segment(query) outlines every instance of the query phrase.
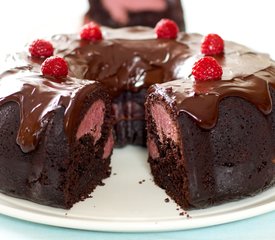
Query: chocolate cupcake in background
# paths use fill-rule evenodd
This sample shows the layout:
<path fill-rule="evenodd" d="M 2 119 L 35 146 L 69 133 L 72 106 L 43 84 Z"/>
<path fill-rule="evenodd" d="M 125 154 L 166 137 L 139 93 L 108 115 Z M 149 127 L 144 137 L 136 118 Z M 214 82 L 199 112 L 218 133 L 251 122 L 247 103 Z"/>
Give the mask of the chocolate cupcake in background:
<path fill-rule="evenodd" d="M 97 22 L 102 25 L 108 26 L 114 28 L 129 26 L 133 26 L 140 25 L 145 26 L 154 27 L 159 20 L 163 18 L 168 18 L 174 20 L 178 25 L 181 31 L 185 31 L 185 24 L 184 22 L 182 5 L 180 0 L 89 0 L 90 8 L 85 17 L 85 22 L 92 20 Z"/>

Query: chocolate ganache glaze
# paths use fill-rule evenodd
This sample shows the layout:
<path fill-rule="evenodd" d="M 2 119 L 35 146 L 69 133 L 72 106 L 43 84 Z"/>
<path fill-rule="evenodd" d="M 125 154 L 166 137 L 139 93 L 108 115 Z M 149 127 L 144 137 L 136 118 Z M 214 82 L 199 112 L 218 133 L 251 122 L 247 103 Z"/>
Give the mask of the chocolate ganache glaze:
<path fill-rule="evenodd" d="M 243 98 L 252 103 L 265 114 L 270 114 L 272 106 L 269 88 L 269 84 L 275 87 L 275 68 L 268 55 L 256 53 L 246 47 L 236 43 L 225 41 L 225 53 L 215 57 L 221 65 L 224 73 L 221 81 L 213 81 L 196 83 L 191 75 L 192 66 L 195 61 L 202 57 L 200 53 L 201 35 L 180 33 L 176 40 L 157 39 L 153 29 L 142 27 L 130 27 L 119 29 L 102 28 L 104 40 L 95 43 L 79 39 L 79 35 L 57 35 L 52 38 L 52 42 L 55 48 L 55 54 L 65 58 L 69 66 L 69 78 L 62 83 L 56 83 L 40 76 L 40 67 L 42 60 L 31 58 L 27 52 L 18 53 L 7 59 L 0 78 L 0 104 L 10 101 L 17 101 L 21 108 L 21 124 L 17 140 L 23 151 L 27 152 L 34 149 L 39 138 L 39 134 L 47 122 L 47 117 L 55 107 L 63 105 L 67 108 L 67 113 L 78 101 L 79 97 L 76 89 L 81 85 L 89 90 L 89 86 L 77 79 L 97 80 L 107 87 L 114 101 L 125 92 L 138 93 L 154 84 L 167 82 L 167 93 L 172 86 L 171 98 L 176 97 L 176 103 L 179 111 L 184 111 L 194 118 L 202 128 L 212 128 L 216 123 L 218 112 L 218 104 L 221 99 L 228 96 L 235 96 Z M 130 114 L 126 115 L 115 113 L 117 124 L 123 116 L 123 120 L 134 120 L 143 117 L 144 114 Z M 71 124 L 75 124 L 72 118 L 65 118 L 67 132 L 70 136 Z M 145 90 L 139 97 L 145 98 Z M 140 110 L 144 112 L 143 106 L 139 106 Z M 177 79 L 181 80 L 169 82 Z"/>
<path fill-rule="evenodd" d="M 111 95 L 115 98 L 125 91 L 138 92 L 142 89 L 146 89 L 153 84 L 167 82 L 167 87 L 176 86 L 177 82 L 170 83 L 171 80 L 179 79 L 185 84 L 175 89 L 178 108 L 190 114 L 202 128 L 211 128 L 216 124 L 218 109 L 218 102 L 223 98 L 229 96 L 236 96 L 244 98 L 254 104 L 265 114 L 271 113 L 272 106 L 268 83 L 275 85 L 275 67 L 267 54 L 256 53 L 244 46 L 230 41 L 225 41 L 225 53 L 215 57 L 223 68 L 222 81 L 213 81 L 201 83 L 196 83 L 190 75 L 194 62 L 201 58 L 200 47 L 202 39 L 202 35 L 181 33 L 176 41 L 172 40 L 157 39 L 153 30 L 149 28 L 139 27 L 132 27 L 115 30 L 106 28 L 104 30 L 105 41 L 95 44 L 91 44 L 79 40 L 77 36 L 67 36 L 61 35 L 53 37 L 60 49 L 59 53 L 70 63 L 72 75 L 78 78 L 94 79 L 103 83 L 110 91 Z"/>
<path fill-rule="evenodd" d="M 78 117 L 80 114 L 81 106 L 87 95 L 89 93 L 96 87 L 98 87 L 99 83 L 71 78 L 59 79 L 51 79 L 44 77 L 37 73 L 32 73 L 32 66 L 26 66 L 24 67 L 16 67 L 1 74 L 0 77 L 0 104 L 12 101 L 19 104 L 21 111 L 20 110 L 21 121 L 17 136 L 17 142 L 20 146 L 23 152 L 27 153 L 35 149 L 39 141 L 39 137 L 47 125 L 48 120 L 51 119 L 53 111 L 61 107 L 65 107 L 64 124 L 66 133 L 70 142 L 72 142 L 75 137 L 75 132 Z"/>

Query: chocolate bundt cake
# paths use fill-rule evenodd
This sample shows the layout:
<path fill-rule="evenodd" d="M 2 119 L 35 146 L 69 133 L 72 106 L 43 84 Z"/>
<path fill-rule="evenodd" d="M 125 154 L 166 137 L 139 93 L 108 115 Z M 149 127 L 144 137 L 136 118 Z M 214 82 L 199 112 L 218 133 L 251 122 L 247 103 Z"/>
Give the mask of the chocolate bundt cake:
<path fill-rule="evenodd" d="M 211 76 L 210 81 L 195 81 L 192 66 L 202 57 L 201 48 L 202 35 L 196 34 L 178 33 L 176 39 L 170 39 L 161 29 L 155 31 L 164 38 L 157 38 L 154 29 L 142 27 L 130 27 L 118 29 L 102 28 L 102 34 L 96 30 L 96 40 L 90 41 L 81 39 L 78 34 L 54 36 L 51 40 L 54 47 L 54 54 L 66 60 L 69 68 L 69 76 L 55 82 L 51 77 L 41 76 L 40 70 L 43 59 L 30 57 L 26 51 L 14 55 L 6 61 L 6 66 L 0 77 L 0 116 L 1 155 L 0 162 L 0 191 L 9 195 L 23 198 L 47 205 L 69 208 L 75 202 L 84 197 L 109 174 L 109 161 L 114 141 L 119 147 L 128 144 L 146 145 L 145 114 L 147 118 L 149 160 L 155 181 L 161 187 L 183 208 L 201 208 L 253 195 L 271 186 L 275 180 L 274 148 L 275 142 L 274 104 L 275 68 L 268 55 L 256 53 L 246 47 L 236 43 L 225 41 L 224 53 L 213 56 L 220 67 L 214 71 L 207 71 Z M 114 140 L 112 138 L 111 129 L 112 115 L 114 119 Z M 145 112 L 144 104 L 148 88 L 148 93 Z M 168 32 L 174 36 L 176 27 Z M 215 74 L 222 74 L 221 81 Z M 87 35 L 90 31 L 85 31 L 82 35 Z"/>
<path fill-rule="evenodd" d="M 185 25 L 183 15 L 183 10 L 182 5 L 180 0 L 133 0 L 129 1 L 121 0 L 89 0 L 89 9 L 86 15 L 87 21 L 93 20 L 102 25 L 110 27 L 115 28 L 130 26 L 143 26 L 154 27 L 160 19 L 164 18 L 168 18 L 174 20 L 179 26 L 180 30 L 185 31 Z"/>

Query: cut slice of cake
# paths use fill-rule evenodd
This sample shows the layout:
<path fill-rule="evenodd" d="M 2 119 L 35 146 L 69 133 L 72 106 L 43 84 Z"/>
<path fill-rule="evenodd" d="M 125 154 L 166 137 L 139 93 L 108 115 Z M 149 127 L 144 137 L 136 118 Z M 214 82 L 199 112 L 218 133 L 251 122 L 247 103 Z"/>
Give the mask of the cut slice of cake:
<path fill-rule="evenodd" d="M 25 199 L 45 205 L 64 208 L 71 208 L 74 203 L 87 197 L 97 186 L 102 184 L 102 180 L 110 175 L 110 158 L 113 146 L 111 103 L 108 95 L 100 83 L 92 81 L 81 80 L 67 77 L 60 79 L 42 76 L 22 69 L 15 69 L 5 73 L 0 82 L 0 136 L 1 140 L 0 149 L 0 187 L 0 191 L 8 195 Z"/>
<path fill-rule="evenodd" d="M 190 81 L 190 79 L 173 81 L 168 83 L 158 84 L 151 87 L 146 101 L 146 109 L 149 161 L 154 179 L 156 184 L 165 190 L 168 195 L 178 204 L 185 209 L 196 208 L 203 208 L 253 195 L 264 190 L 274 184 L 275 166 L 272 162 L 274 154 L 272 119 L 274 119 L 274 109 L 271 115 L 263 113 L 265 107 L 271 108 L 271 98 L 268 105 L 263 104 L 265 98 L 259 95 L 268 93 L 268 85 L 259 83 L 257 77 L 250 76 L 245 79 L 242 87 L 238 80 L 226 81 L 216 81 L 197 83 Z M 254 85 L 259 90 L 252 94 L 250 101 L 246 101 L 247 93 L 252 93 L 251 89 L 243 87 Z M 255 102 L 260 99 L 262 100 L 255 105 L 250 102 Z"/>

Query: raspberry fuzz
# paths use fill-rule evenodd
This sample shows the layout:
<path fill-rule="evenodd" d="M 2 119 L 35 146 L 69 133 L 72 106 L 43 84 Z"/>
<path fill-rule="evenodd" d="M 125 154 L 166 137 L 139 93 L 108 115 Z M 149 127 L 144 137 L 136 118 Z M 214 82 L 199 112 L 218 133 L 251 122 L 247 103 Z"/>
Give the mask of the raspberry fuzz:
<path fill-rule="evenodd" d="M 177 37 L 179 30 L 179 29 L 176 23 L 173 21 L 169 19 L 162 19 L 156 24 L 155 29 L 155 33 L 156 33 L 158 38 L 161 39 L 173 39 L 177 38 Z"/>
<path fill-rule="evenodd" d="M 31 55 L 31 56 L 36 57 L 49 57 L 53 55 L 53 53 L 54 49 L 52 44 L 48 41 L 41 39 L 36 39 L 38 40 L 34 40 L 29 46 L 29 51 Z"/>
<path fill-rule="evenodd" d="M 216 60 L 215 58 L 211 57 L 203 57 L 195 63 L 192 69 L 192 74 L 194 77 L 196 81 L 201 81 L 216 80 L 220 80 L 222 76 L 223 72 L 222 68 Z"/>
<path fill-rule="evenodd" d="M 54 56 L 56 57 L 50 57 L 45 60 L 41 66 L 41 71 L 43 75 L 47 76 L 58 77 L 56 78 L 66 77 L 68 73 L 68 67 L 67 63 L 63 58 Z"/>
<path fill-rule="evenodd" d="M 96 41 L 102 40 L 102 33 L 100 27 L 95 22 L 91 22 L 83 26 L 80 32 L 80 38 L 84 40 L 87 40 L 95 42 Z"/>
<path fill-rule="evenodd" d="M 224 52 L 224 41 L 219 35 L 215 34 L 209 34 L 204 37 L 204 38 L 201 45 L 201 52 L 206 55 L 215 55 L 220 54 Z"/>

